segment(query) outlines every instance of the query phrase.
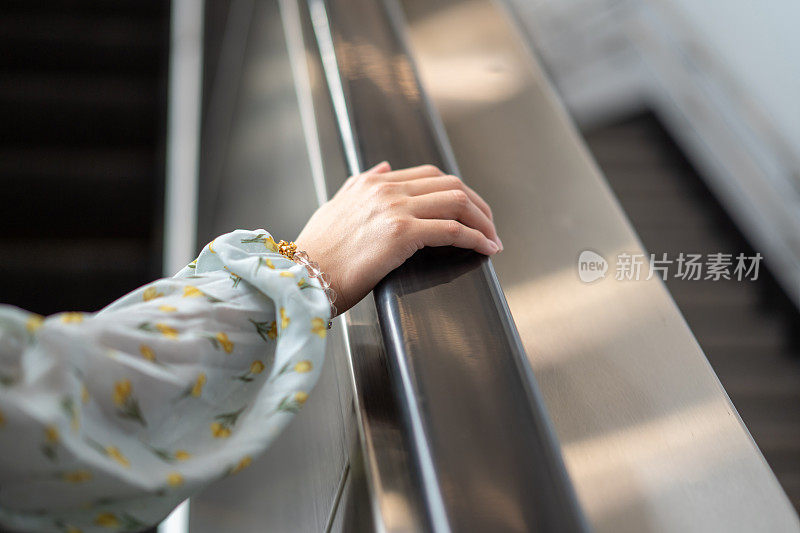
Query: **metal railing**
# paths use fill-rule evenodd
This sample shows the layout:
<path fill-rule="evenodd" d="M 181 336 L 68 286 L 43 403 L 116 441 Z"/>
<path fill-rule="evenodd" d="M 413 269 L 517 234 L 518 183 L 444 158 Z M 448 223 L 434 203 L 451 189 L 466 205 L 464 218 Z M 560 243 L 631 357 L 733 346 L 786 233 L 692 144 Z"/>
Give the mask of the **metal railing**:
<path fill-rule="evenodd" d="M 400 444 L 407 447 L 407 465 L 411 470 L 410 481 L 400 485 L 419 494 L 404 495 L 405 499 L 422 501 L 424 528 L 436 531 L 499 531 L 517 527 L 538 531 L 581 531 L 586 528 L 560 454 L 558 446 L 503 295 L 489 260 L 473 252 L 448 248 L 422 250 L 382 281 L 374 294 L 385 359 L 404 438 Z M 349 172 L 353 175 L 382 160 L 389 160 L 396 168 L 428 163 L 457 174 L 453 158 L 448 156 L 447 143 L 428 105 L 399 31 L 397 13 L 382 3 L 366 0 L 330 1 L 310 0 L 308 6 L 321 64 Z M 369 475 L 375 499 L 387 496 L 378 490 L 387 484 L 385 465 L 374 465 Z M 384 519 L 387 512 L 379 501 L 375 506 L 379 528 L 390 528 Z M 359 389 L 360 362 L 365 361 L 354 356 L 353 369 Z M 370 425 L 370 412 L 364 412 L 361 423 Z"/>

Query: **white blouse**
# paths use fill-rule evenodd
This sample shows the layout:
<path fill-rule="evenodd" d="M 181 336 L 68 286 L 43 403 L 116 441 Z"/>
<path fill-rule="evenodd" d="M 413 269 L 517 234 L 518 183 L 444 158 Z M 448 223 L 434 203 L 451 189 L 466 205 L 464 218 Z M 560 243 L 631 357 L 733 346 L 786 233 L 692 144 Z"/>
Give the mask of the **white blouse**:
<path fill-rule="evenodd" d="M 236 231 L 219 237 L 205 247 L 198 258 L 174 277 L 156 281 L 128 294 L 96 314 L 69 312 L 45 318 L 11 306 L 0 306 L 0 524 L 14 530 L 66 532 L 137 531 L 159 522 L 182 500 L 217 478 L 237 474 L 268 446 L 306 400 L 321 370 L 330 309 L 318 280 L 309 278 L 305 268 L 278 254 L 272 237 L 265 231 Z"/>

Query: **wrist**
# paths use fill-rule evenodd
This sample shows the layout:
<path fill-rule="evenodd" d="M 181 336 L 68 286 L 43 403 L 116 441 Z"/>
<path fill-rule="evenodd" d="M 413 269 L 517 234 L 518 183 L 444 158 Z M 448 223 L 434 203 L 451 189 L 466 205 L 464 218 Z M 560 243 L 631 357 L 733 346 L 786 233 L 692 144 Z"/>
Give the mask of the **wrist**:
<path fill-rule="evenodd" d="M 330 319 L 328 323 L 328 328 L 331 328 L 331 321 L 338 313 L 335 303 L 337 299 L 337 292 L 331 285 L 331 279 L 330 274 L 320 268 L 320 265 L 310 257 L 308 252 L 300 247 L 296 242 L 289 242 L 281 240 L 277 245 L 279 253 L 284 256 L 305 267 L 310 279 L 316 279 L 324 293 L 328 301 L 330 308 Z"/>

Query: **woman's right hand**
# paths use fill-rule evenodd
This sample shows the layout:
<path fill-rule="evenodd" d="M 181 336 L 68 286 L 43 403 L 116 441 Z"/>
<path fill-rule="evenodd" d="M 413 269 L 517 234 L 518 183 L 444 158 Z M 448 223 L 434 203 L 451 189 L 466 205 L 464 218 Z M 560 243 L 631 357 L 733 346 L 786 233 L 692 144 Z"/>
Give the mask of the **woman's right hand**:
<path fill-rule="evenodd" d="M 385 162 L 357 176 L 350 177 L 332 199 L 320 207 L 312 216 L 296 241 L 298 249 L 305 250 L 311 259 L 319 264 L 321 270 L 329 275 L 338 296 L 336 304 L 340 312 L 344 312 L 364 297 L 383 277 L 425 246 L 453 246 L 471 249 L 490 256 L 504 249 L 496 232 L 490 208 L 484 200 L 457 177 L 445 174 L 435 166 L 427 165 L 395 171 Z"/>

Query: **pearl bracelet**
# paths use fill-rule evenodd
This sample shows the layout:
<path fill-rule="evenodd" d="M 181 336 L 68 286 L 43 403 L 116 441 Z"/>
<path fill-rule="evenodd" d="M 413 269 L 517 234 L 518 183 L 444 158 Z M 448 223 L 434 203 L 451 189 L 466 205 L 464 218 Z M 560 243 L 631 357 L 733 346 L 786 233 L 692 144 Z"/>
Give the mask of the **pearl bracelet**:
<path fill-rule="evenodd" d="M 317 263 L 312 261 L 305 251 L 299 250 L 294 242 L 281 240 L 277 245 L 278 252 L 285 257 L 305 267 L 311 278 L 316 278 L 320 284 L 330 305 L 330 319 L 327 325 L 329 330 L 332 325 L 332 319 L 337 315 L 337 309 L 334 303 L 337 297 L 335 290 L 331 287 L 329 276 L 321 271 Z"/>

